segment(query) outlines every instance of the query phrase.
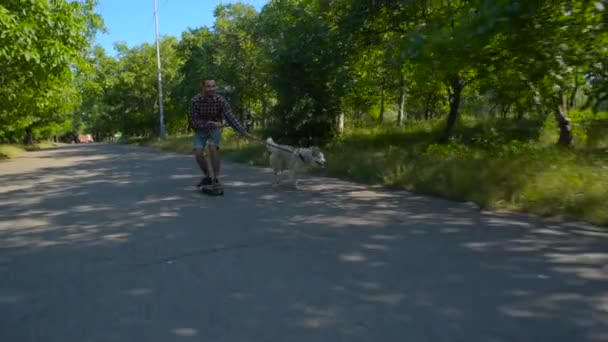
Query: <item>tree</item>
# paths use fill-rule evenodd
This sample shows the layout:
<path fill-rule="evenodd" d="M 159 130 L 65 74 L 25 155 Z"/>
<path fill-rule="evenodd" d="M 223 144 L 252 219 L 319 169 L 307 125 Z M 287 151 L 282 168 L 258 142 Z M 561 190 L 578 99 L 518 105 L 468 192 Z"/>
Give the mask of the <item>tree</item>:
<path fill-rule="evenodd" d="M 93 12 L 97 2 L 93 0 L 78 2 L 70 2 L 63 0 L 38 0 L 28 1 L 6 0 L 0 7 L 0 84 L 0 140 L 15 141 L 25 133 L 25 143 L 32 143 L 34 131 L 50 125 L 56 128 L 71 117 L 65 112 L 72 109 L 79 98 L 74 87 L 75 70 L 86 68 L 85 54 L 96 31 L 104 29 L 101 17 Z M 47 130 L 47 134 L 55 134 L 57 130 Z"/>
<path fill-rule="evenodd" d="M 324 2 L 305 0 L 272 2 L 264 8 L 260 15 L 259 32 L 265 37 L 263 43 L 266 55 L 270 62 L 269 82 L 277 95 L 277 103 L 273 110 L 274 118 L 269 129 L 270 134 L 292 144 L 324 144 L 332 139 L 337 131 L 337 121 L 342 111 L 342 98 L 346 88 L 346 80 L 343 76 L 343 66 L 348 53 L 336 29 L 333 7 Z"/>
<path fill-rule="evenodd" d="M 606 52 L 601 43 L 606 41 L 606 33 L 602 23 L 606 18 L 603 3 L 583 0 L 578 1 L 537 1 L 508 3 L 496 2 L 484 2 L 472 24 L 478 30 L 493 37 L 493 44 L 488 46 L 487 51 L 496 58 L 486 61 L 497 70 L 502 69 L 506 63 L 516 71 L 520 79 L 526 83 L 535 96 L 536 103 L 541 112 L 549 111 L 553 113 L 560 129 L 559 145 L 568 146 L 572 143 L 571 125 L 568 116 L 568 99 L 573 97 L 577 92 L 580 72 L 586 73 L 592 77 L 597 74 L 594 68 Z"/>

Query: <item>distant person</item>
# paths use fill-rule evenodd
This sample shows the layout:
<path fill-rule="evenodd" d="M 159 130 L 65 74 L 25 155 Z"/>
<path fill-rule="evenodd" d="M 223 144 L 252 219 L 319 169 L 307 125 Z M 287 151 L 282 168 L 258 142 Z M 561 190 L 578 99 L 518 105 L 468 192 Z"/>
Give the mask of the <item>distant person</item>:
<path fill-rule="evenodd" d="M 219 181 L 220 169 L 220 157 L 219 153 L 221 137 L 225 119 L 230 127 L 232 127 L 239 135 L 250 138 L 253 138 L 236 118 L 233 114 L 230 105 L 224 97 L 215 93 L 216 87 L 215 81 L 211 79 L 207 79 L 200 82 L 201 92 L 192 97 L 189 108 L 189 125 L 195 132 L 193 144 L 196 162 L 203 173 L 203 177 L 196 187 L 212 185 L 220 185 Z M 214 177 L 211 178 L 205 158 L 204 152 L 208 139 L 210 159 Z"/>

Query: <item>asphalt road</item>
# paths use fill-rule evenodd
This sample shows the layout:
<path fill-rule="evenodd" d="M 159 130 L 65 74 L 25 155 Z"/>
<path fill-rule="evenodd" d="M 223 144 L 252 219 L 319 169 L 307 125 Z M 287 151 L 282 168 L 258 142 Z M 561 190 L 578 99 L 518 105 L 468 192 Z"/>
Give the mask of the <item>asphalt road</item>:
<path fill-rule="evenodd" d="M 224 162 L 225 197 L 208 197 L 193 190 L 200 176 L 192 157 L 156 151 L 141 147 L 92 144 L 70 146 L 30 153 L 13 160 L 0 162 L 0 341 L 12 342 L 27 341 L 278 341 L 430 341 L 531 341 L 608 341 L 608 229 L 579 223 L 562 223 L 526 215 L 482 212 L 470 205 L 321 178 L 305 179 L 301 191 L 269 186 L 273 177 L 269 170 Z"/>

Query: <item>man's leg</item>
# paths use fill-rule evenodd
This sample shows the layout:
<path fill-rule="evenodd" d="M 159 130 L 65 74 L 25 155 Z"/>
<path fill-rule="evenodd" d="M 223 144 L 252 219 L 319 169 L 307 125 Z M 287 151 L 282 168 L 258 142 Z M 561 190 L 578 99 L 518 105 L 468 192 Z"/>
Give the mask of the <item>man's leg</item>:
<path fill-rule="evenodd" d="M 219 178 L 221 166 L 220 155 L 220 141 L 222 128 L 214 129 L 210 132 L 210 137 L 209 137 L 211 141 L 209 142 L 210 146 L 209 151 L 213 172 L 215 182 L 219 182 Z"/>
<path fill-rule="evenodd" d="M 204 150 L 200 150 L 199 149 L 195 150 L 195 159 L 199 167 L 205 176 L 209 176 L 209 172 L 207 163 L 205 159 L 205 154 Z"/>
<path fill-rule="evenodd" d="M 199 186 L 211 184 L 211 179 L 209 176 L 209 171 L 207 162 L 205 158 L 205 148 L 206 144 L 207 136 L 203 131 L 196 131 L 194 138 L 194 151 L 195 159 L 198 165 L 204 176 L 201 180 L 197 185 L 198 188 Z"/>

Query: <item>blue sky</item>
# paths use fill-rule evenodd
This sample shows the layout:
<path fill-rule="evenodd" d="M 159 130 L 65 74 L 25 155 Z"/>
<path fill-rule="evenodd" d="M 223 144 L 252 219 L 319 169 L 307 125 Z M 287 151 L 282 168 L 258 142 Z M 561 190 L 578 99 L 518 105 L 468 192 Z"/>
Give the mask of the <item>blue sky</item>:
<path fill-rule="evenodd" d="M 104 34 L 98 33 L 96 43 L 102 46 L 109 55 L 115 56 L 113 45 L 115 41 L 125 41 L 130 48 L 146 42 L 155 43 L 154 0 L 100 0 L 95 11 L 103 17 L 108 33 Z M 216 0 L 158 0 L 158 11 L 159 31 L 160 35 L 171 35 L 179 38 L 182 32 L 190 28 L 205 26 L 211 27 L 214 22 L 213 11 L 217 5 L 221 4 L 235 3 L 240 1 Z M 242 3 L 253 5 L 258 12 L 269 1 L 265 0 L 241 0 Z"/>

